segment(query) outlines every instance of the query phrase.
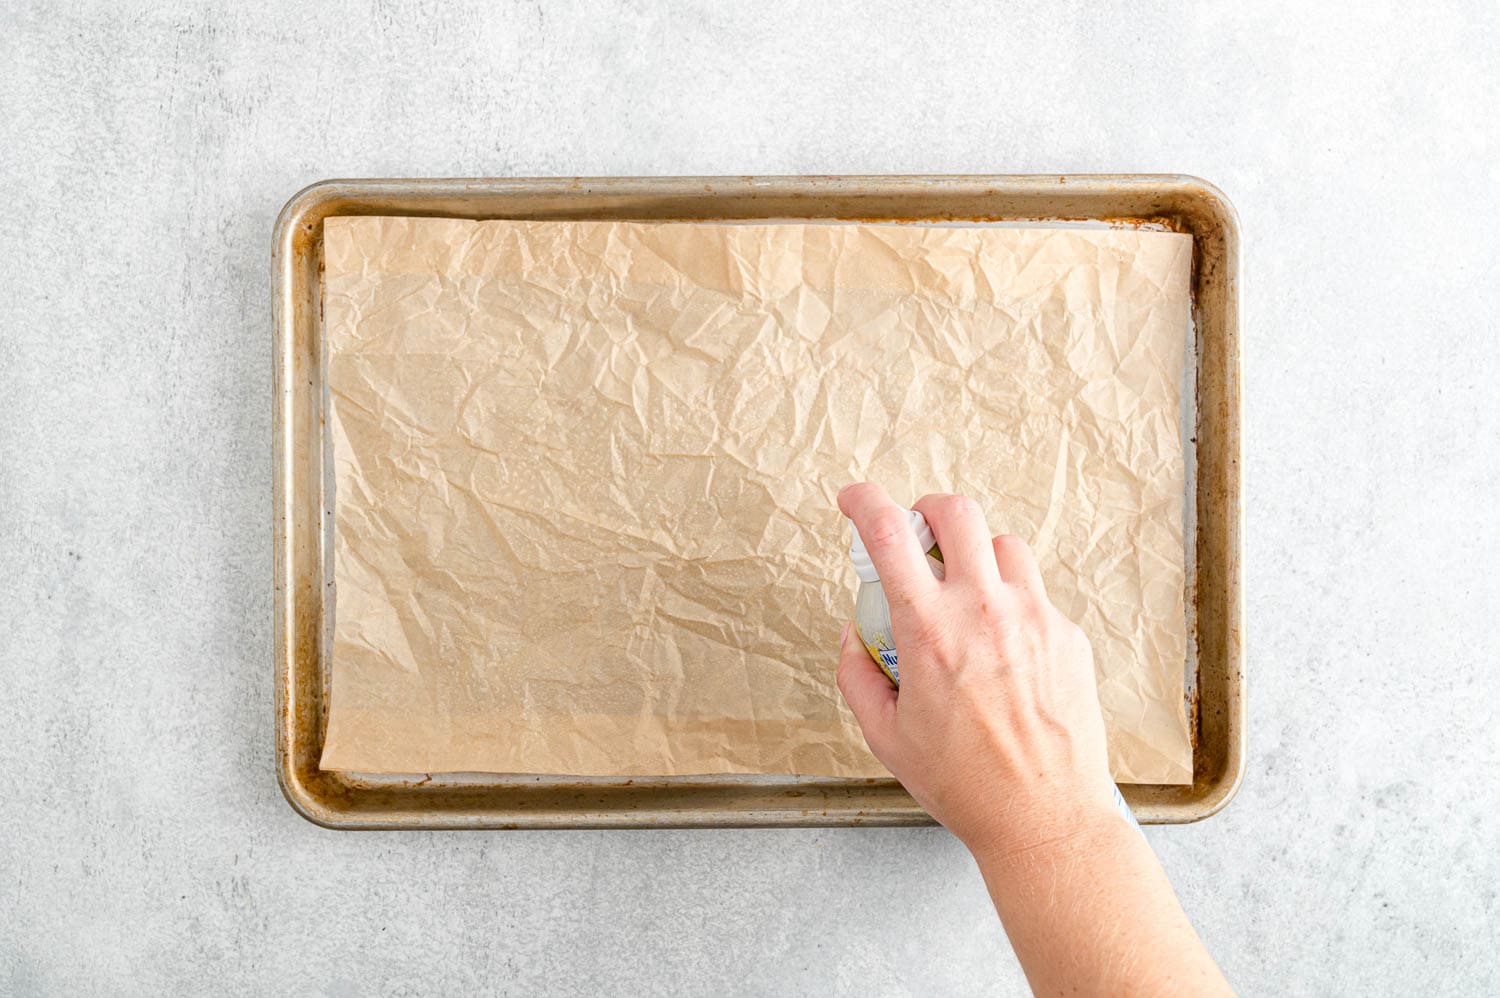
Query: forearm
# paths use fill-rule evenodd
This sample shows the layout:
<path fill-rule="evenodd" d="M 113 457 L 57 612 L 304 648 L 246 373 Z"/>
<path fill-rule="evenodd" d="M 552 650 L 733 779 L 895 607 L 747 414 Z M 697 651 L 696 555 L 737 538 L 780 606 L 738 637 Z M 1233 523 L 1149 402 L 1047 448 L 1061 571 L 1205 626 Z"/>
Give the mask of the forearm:
<path fill-rule="evenodd" d="M 1025 842 L 1001 841 L 975 848 L 975 855 L 1008 936 L 1035 992 L 1043 994 L 1227 994 L 1231 991 L 1184 914 L 1161 867 L 1141 834 L 1112 811 L 1095 807 L 1074 812 L 1049 830 L 1040 831 Z"/>

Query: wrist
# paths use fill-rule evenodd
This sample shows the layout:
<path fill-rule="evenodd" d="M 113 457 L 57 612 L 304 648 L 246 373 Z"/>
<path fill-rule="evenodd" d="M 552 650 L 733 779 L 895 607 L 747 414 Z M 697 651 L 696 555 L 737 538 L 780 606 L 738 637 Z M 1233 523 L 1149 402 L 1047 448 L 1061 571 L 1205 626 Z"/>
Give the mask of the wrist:
<path fill-rule="evenodd" d="M 1094 853 L 1111 848 L 1123 836 L 1139 836 L 1138 832 L 1126 821 L 1117 808 L 1112 795 L 1081 794 L 1066 796 L 1053 795 L 1046 800 L 1017 806 L 962 839 L 983 869 L 1043 864 L 1081 853 Z"/>

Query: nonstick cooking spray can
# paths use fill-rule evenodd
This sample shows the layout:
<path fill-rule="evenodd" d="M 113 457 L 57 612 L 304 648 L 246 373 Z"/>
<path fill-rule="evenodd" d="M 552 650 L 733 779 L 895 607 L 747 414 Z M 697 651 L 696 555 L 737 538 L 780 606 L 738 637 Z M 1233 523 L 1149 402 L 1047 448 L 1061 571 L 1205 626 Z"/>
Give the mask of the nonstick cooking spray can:
<path fill-rule="evenodd" d="M 851 525 L 852 538 L 850 556 L 860 583 L 855 606 L 854 625 L 861 641 L 879 667 L 896 687 L 900 687 L 899 661 L 891 621 L 890 608 L 876 569 L 871 560 L 859 532 Z M 930 526 L 919 511 L 911 510 L 907 512 L 908 524 L 916 535 L 919 546 L 925 553 L 927 563 L 936 578 L 944 579 L 945 569 L 942 555 Z M 1116 787 L 1112 787 L 1116 805 L 1122 816 L 1139 830 L 1140 826 Z"/>
<path fill-rule="evenodd" d="M 890 608 L 878 575 L 857 529 L 853 529 L 850 556 L 860 583 L 856 601 L 854 623 L 862 643 L 891 682 L 899 688 L 900 682 L 897 652 L 891 625 Z M 912 510 L 907 512 L 908 522 L 915 534 L 935 577 L 941 579 L 945 576 L 942 556 L 930 527 L 920 512 Z"/>

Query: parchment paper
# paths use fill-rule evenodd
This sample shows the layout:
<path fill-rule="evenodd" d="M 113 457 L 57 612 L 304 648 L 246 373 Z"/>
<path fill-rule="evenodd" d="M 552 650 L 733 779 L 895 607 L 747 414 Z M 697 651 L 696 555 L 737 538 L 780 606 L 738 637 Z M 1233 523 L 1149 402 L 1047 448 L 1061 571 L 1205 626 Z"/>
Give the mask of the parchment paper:
<path fill-rule="evenodd" d="M 324 768 L 374 772 L 497 772 L 598 775 L 753 773 L 882 776 L 834 687 L 836 647 L 856 586 L 834 494 L 849 480 L 879 480 L 904 504 L 932 491 L 966 492 L 984 503 L 992 530 L 1018 533 L 1037 547 L 1051 596 L 1092 637 L 1115 777 L 1126 782 L 1189 783 L 1191 755 L 1183 698 L 1186 653 L 1179 397 L 1188 332 L 1190 236 L 1122 230 L 774 224 L 719 225 L 332 218 L 325 222 L 325 328 L 336 488 L 336 619 Z"/>

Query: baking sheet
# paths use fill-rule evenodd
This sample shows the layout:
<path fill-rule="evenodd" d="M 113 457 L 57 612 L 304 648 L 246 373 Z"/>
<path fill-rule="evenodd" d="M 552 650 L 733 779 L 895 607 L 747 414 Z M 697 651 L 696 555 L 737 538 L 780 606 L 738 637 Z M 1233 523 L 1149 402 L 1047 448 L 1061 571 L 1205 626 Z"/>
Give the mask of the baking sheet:
<path fill-rule="evenodd" d="M 1186 646 L 1178 405 L 1187 327 L 1190 237 L 1162 232 L 836 226 L 709 226 L 354 218 L 326 222 L 326 322 L 338 504 L 335 552 L 339 593 L 325 767 L 379 773 L 474 771 L 623 775 L 780 772 L 831 776 L 880 776 L 832 686 L 832 650 L 853 593 L 831 495 L 843 481 L 871 476 L 908 501 L 924 491 L 963 491 L 987 501 L 991 522 L 1037 544 L 1054 598 L 1094 639 L 1115 775 L 1123 782 L 1188 783 L 1193 769 L 1182 682 Z"/>
<path fill-rule="evenodd" d="M 1187 582 L 1194 776 L 1191 785 L 1124 785 L 1121 792 L 1142 824 L 1194 822 L 1211 816 L 1230 803 L 1243 779 L 1247 721 L 1242 546 L 1240 297 L 1241 235 L 1235 211 L 1223 192 L 1198 178 L 1176 175 L 971 175 L 967 176 L 539 178 L 328 180 L 292 195 L 278 217 L 272 241 L 273 384 L 274 682 L 276 779 L 291 808 L 313 823 L 336 829 L 441 829 L 920 825 L 933 821 L 894 780 L 732 774 L 684 777 L 606 777 L 487 774 L 365 775 L 319 768 L 327 725 L 332 634 L 332 481 L 321 314 L 324 223 L 328 218 L 373 215 L 490 219 L 711 221 L 792 219 L 818 223 L 879 220 L 913 224 L 1074 224 L 1159 228 L 1193 235 L 1192 289 L 1196 372 L 1183 418 L 1190 423 L 1193 571 Z"/>

